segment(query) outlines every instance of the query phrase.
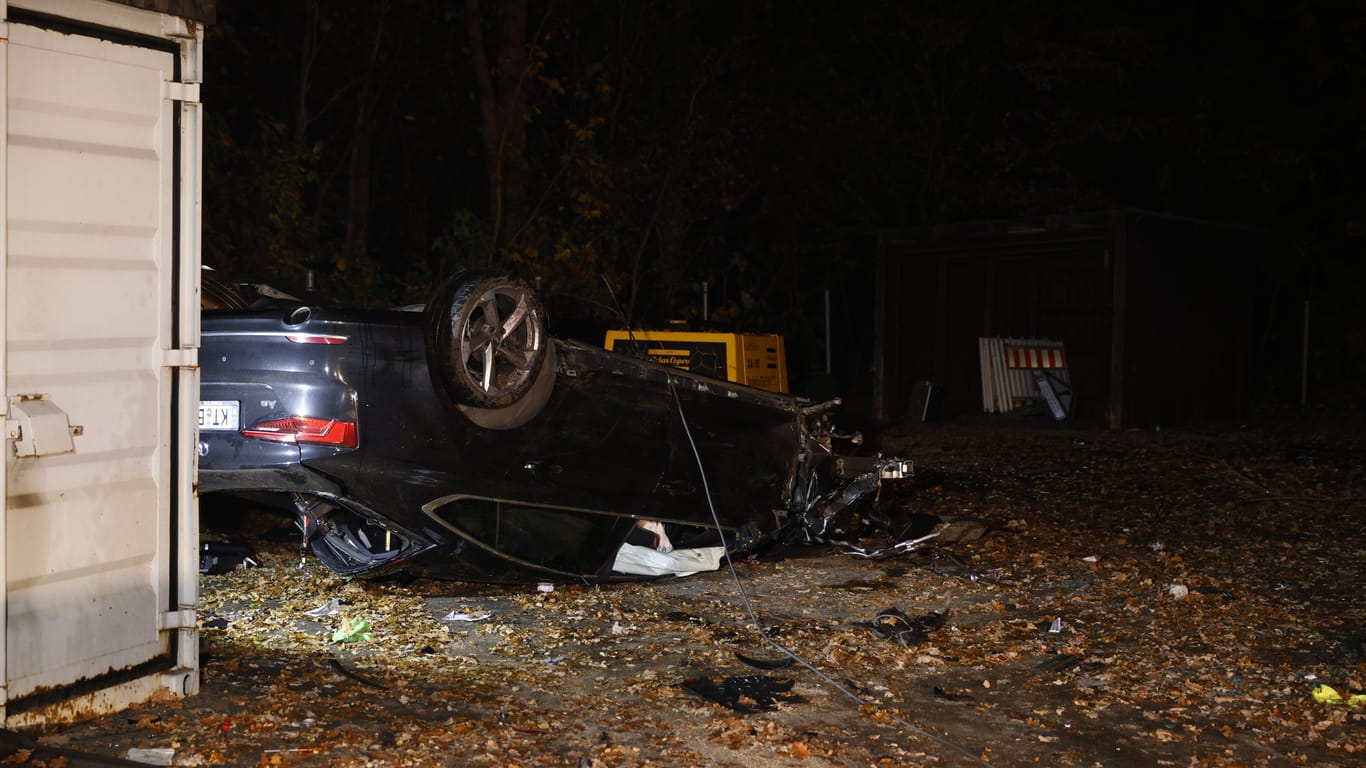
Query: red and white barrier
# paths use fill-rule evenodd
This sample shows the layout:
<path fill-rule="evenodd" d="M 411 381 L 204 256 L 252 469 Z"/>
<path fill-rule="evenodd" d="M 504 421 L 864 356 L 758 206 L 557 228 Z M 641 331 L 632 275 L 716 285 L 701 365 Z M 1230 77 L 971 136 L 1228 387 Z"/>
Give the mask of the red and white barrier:
<path fill-rule="evenodd" d="M 1056 340 L 979 337 L 979 351 L 981 367 L 983 410 L 988 413 L 1007 413 L 1044 402 L 1058 420 L 1066 418 L 1071 412 L 1071 385 L 1063 343 Z"/>

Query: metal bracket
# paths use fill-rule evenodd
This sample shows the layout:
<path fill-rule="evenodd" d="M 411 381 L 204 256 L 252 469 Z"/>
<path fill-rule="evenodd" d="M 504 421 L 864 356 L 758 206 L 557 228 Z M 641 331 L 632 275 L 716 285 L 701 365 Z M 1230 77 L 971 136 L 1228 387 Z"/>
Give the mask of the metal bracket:
<path fill-rule="evenodd" d="M 163 98 L 175 101 L 198 104 L 200 103 L 200 83 L 186 83 L 170 81 L 163 81 Z"/>
<path fill-rule="evenodd" d="M 196 610 L 192 608 L 184 608 L 178 610 L 163 612 L 160 616 L 160 630 L 193 628 L 197 626 L 197 617 Z"/>
<path fill-rule="evenodd" d="M 182 348 L 180 349 L 171 349 L 163 350 L 162 355 L 162 366 L 176 368 L 192 368 L 198 366 L 198 348 Z"/>
<path fill-rule="evenodd" d="M 83 435 L 83 427 L 70 425 L 67 414 L 44 394 L 13 395 L 9 400 L 8 431 L 6 438 L 14 441 L 15 456 L 24 457 L 65 454 L 75 452 L 74 437 Z"/>

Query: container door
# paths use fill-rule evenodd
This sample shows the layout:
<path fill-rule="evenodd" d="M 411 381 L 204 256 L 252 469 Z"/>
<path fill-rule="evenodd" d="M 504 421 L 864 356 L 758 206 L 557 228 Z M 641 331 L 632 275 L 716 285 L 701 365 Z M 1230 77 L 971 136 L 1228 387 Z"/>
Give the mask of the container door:
<path fill-rule="evenodd" d="M 0 389 L 6 411 L 4 455 L 4 700 L 8 718 L 48 698 L 74 706 L 71 684 L 94 690 L 162 683 L 178 662 L 173 630 L 194 616 L 177 603 L 177 567 L 185 533 L 183 480 L 175 414 L 187 396 L 177 357 L 177 212 L 177 102 L 166 95 L 176 79 L 176 48 L 145 47 L 11 23 L 3 66 L 6 137 L 3 170 L 6 240 L 0 255 L 5 359 Z M 145 689 L 122 702 L 103 702 L 113 709 L 149 694 Z"/>

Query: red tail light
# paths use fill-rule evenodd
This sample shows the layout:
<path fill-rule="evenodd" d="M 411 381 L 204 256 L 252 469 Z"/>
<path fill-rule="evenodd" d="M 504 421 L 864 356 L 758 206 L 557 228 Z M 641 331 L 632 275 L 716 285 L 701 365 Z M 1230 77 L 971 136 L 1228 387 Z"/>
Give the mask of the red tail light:
<path fill-rule="evenodd" d="M 355 422 L 329 419 L 293 416 L 260 422 L 242 431 L 243 436 L 283 442 L 321 444 L 339 447 L 353 448 L 358 445 L 357 434 L 357 426 Z"/>

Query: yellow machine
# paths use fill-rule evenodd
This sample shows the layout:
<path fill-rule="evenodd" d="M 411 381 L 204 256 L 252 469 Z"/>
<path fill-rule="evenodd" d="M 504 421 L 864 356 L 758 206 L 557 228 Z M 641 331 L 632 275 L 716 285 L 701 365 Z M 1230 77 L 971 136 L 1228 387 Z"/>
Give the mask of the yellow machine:
<path fill-rule="evenodd" d="M 780 393 L 788 392 L 788 382 L 783 337 L 775 334 L 747 334 L 683 331 L 637 331 L 611 330 L 606 333 L 605 347 L 611 351 L 631 353 L 633 343 L 645 353 L 648 359 L 697 373 Z"/>

